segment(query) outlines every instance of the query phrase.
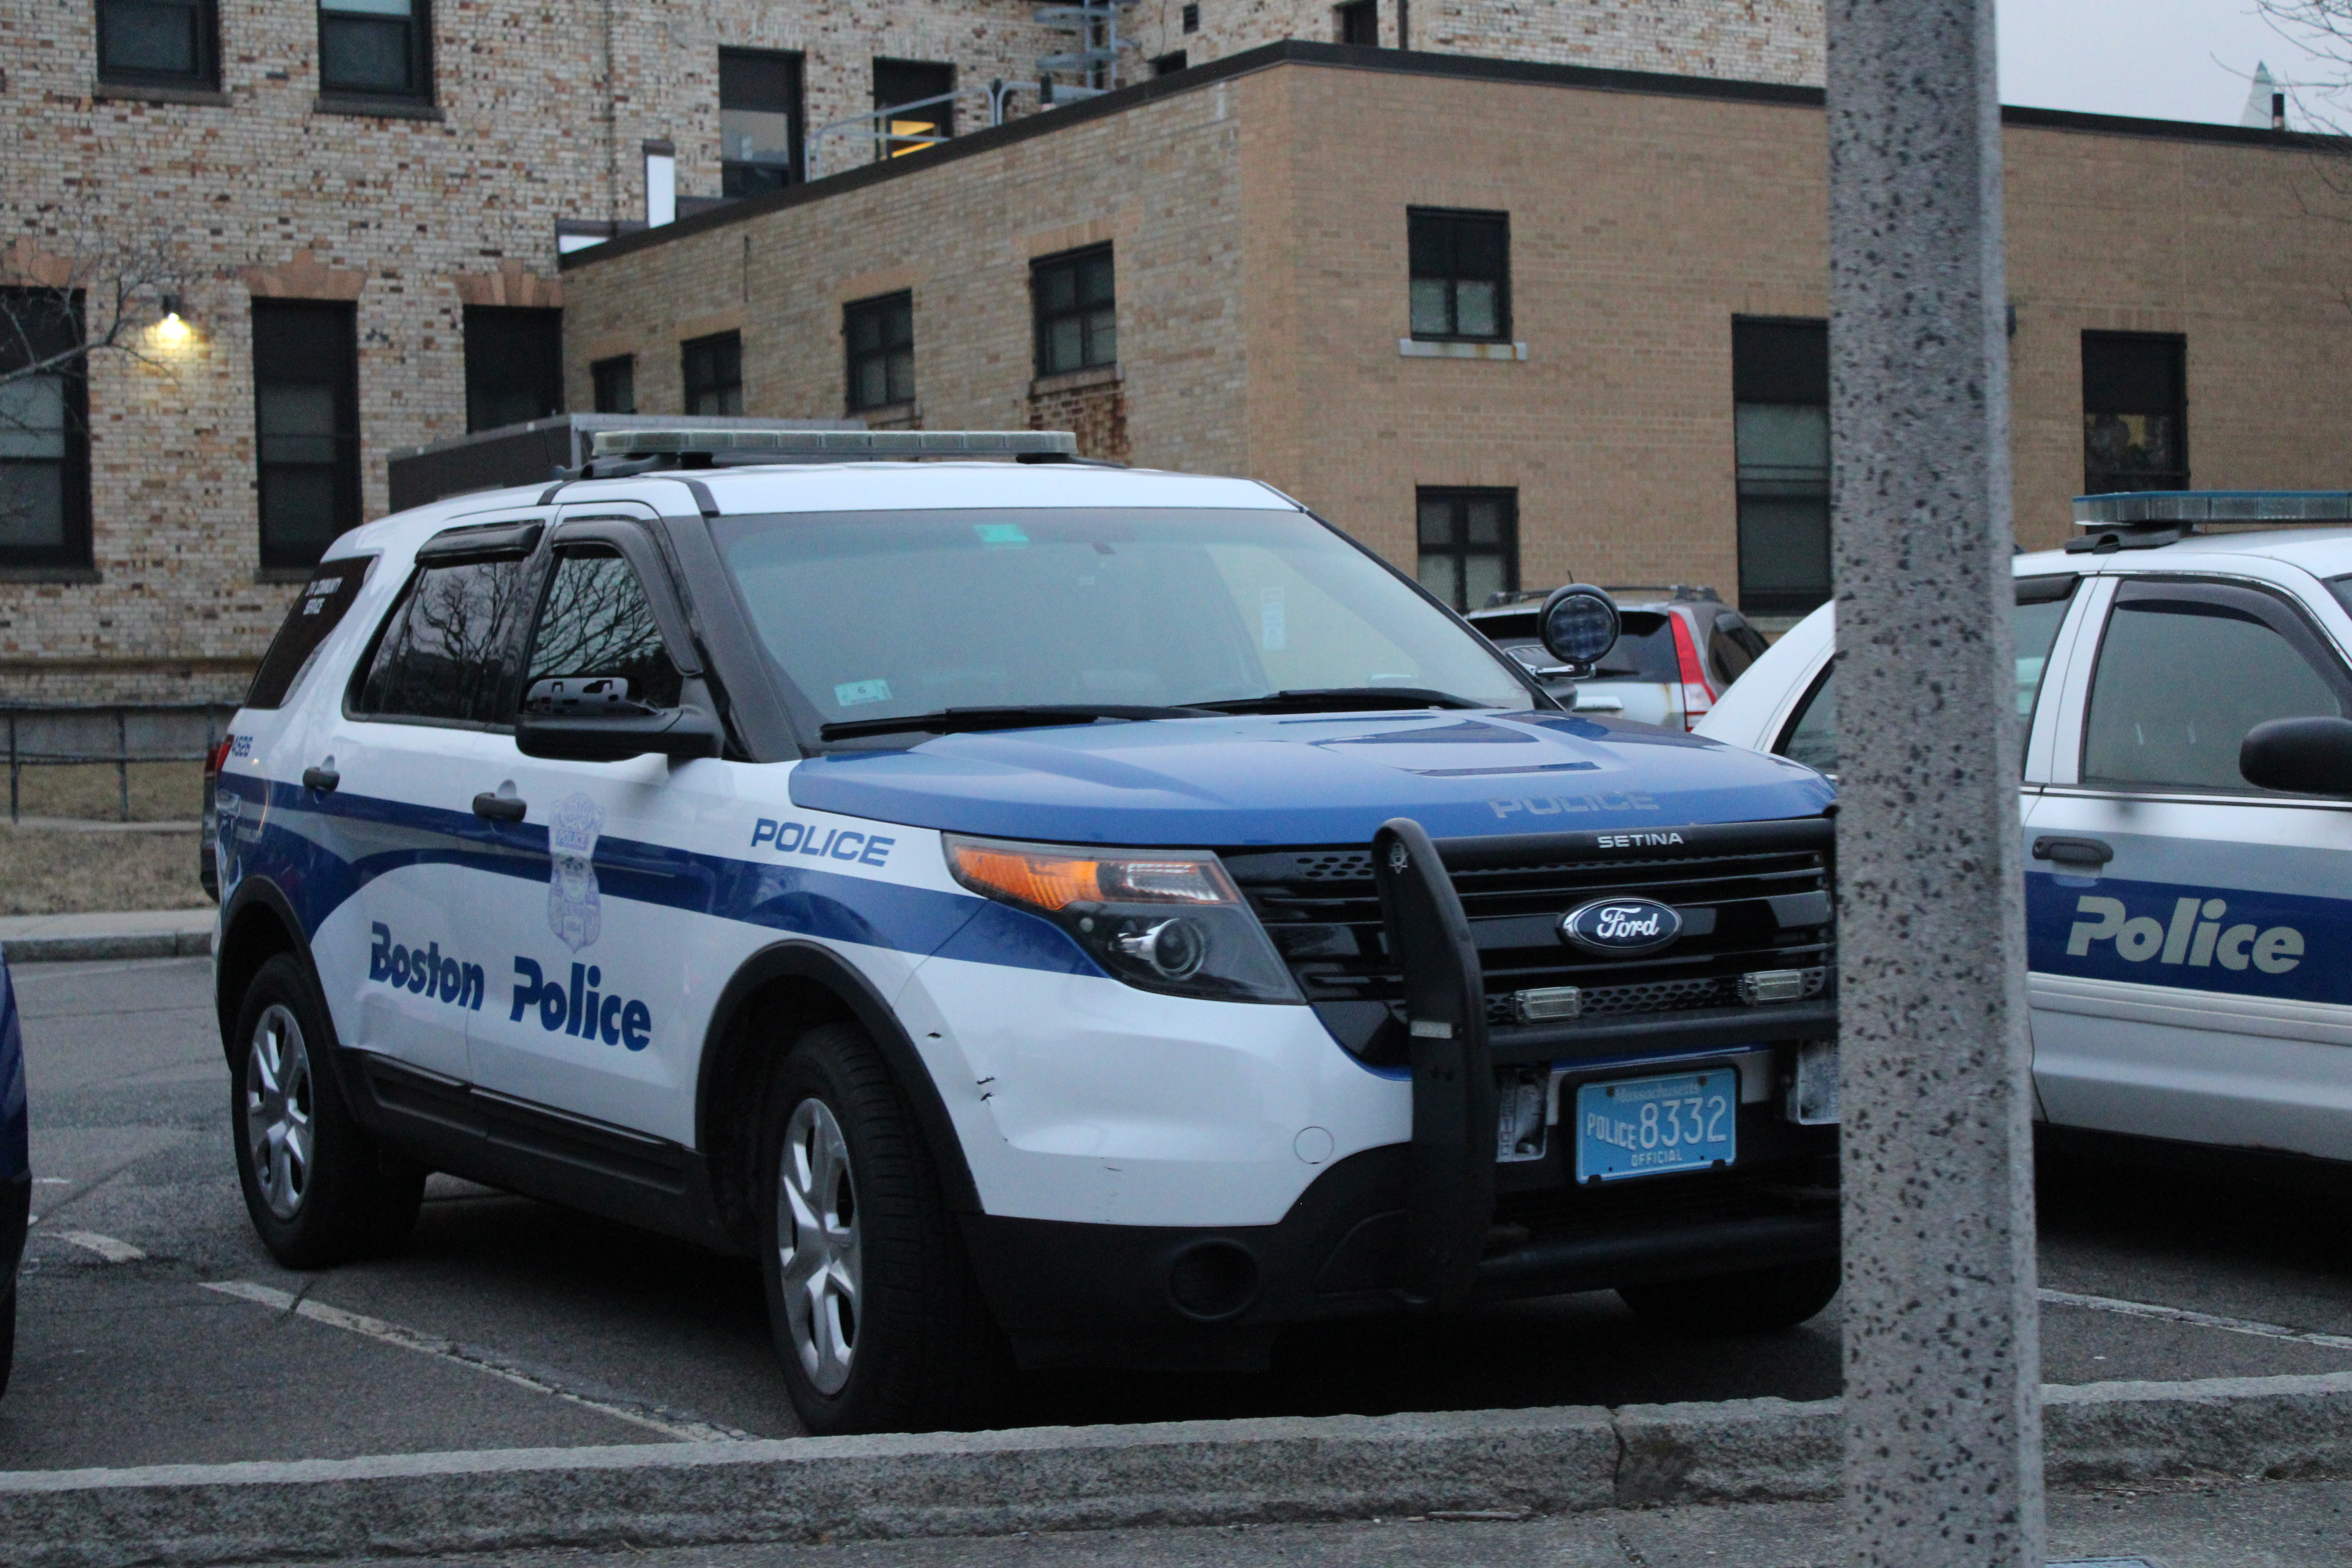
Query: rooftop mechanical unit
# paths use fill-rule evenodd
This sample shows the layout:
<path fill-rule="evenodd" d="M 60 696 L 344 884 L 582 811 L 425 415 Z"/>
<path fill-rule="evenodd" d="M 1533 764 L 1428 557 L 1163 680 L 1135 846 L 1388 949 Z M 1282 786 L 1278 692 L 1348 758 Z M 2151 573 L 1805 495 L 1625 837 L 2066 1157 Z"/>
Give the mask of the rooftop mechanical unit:
<path fill-rule="evenodd" d="M 387 464 L 390 509 L 399 511 L 456 495 L 551 481 L 561 472 L 577 470 L 592 455 L 598 436 L 648 430 L 673 432 L 685 428 L 702 433 L 754 429 L 773 434 L 814 432 L 864 434 L 864 424 L 852 420 L 785 420 L 730 417 L 603 414 L 569 414 L 499 427 L 420 447 L 394 448 Z"/>

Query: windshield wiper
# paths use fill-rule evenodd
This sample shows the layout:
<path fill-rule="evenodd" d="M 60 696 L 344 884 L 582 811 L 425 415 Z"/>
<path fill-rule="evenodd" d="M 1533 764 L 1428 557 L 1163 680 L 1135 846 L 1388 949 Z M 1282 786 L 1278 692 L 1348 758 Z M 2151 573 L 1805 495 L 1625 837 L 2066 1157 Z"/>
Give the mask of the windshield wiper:
<path fill-rule="evenodd" d="M 826 722 L 819 728 L 824 742 L 903 732 L 952 733 L 1080 724 L 1104 719 L 1132 721 L 1215 716 L 1210 708 L 1094 704 L 1029 704 L 1012 706 L 954 708 L 927 714 Z"/>
<path fill-rule="evenodd" d="M 1452 709 L 1482 709 L 1494 706 L 1435 689 L 1403 687 L 1350 687 L 1284 690 L 1264 697 L 1206 701 L 1195 706 L 1226 714 L 1376 710 L 1414 708 Z"/>

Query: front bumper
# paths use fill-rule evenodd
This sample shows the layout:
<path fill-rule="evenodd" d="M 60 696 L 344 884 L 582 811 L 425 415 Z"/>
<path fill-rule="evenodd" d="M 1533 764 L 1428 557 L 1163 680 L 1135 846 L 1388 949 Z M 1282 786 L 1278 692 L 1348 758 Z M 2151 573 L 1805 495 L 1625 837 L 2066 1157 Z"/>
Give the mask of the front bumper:
<path fill-rule="evenodd" d="M 1277 1225 L 1237 1227 L 1129 1226 L 978 1215 L 964 1216 L 964 1237 L 985 1293 L 1025 1367 L 1085 1366 L 1164 1370 L 1253 1370 L 1265 1366 L 1276 1331 L 1296 1323 L 1412 1311 L 1411 1146 L 1397 1144 L 1360 1152 L 1326 1170 Z M 1742 1107 L 1740 1166 L 1733 1173 L 1651 1177 L 1596 1192 L 1556 1185 L 1501 1194 L 1493 1222 L 1476 1240 L 1465 1301 L 1478 1302 L 1692 1279 L 1837 1256 L 1838 1206 L 1817 1184 L 1835 1172 L 1836 1129 L 1790 1127 L 1766 1103 Z"/>
<path fill-rule="evenodd" d="M 1263 1366 L 1280 1327 L 1320 1319 L 1700 1278 L 1837 1256 L 1837 1129 L 1792 1124 L 1771 1097 L 1741 1104 L 1734 1169 L 1578 1187 L 1567 1176 L 1557 1138 L 1545 1168 L 1497 1163 L 1496 1062 L 1549 1059 L 1577 1077 L 1594 1071 L 1560 1059 L 1537 1029 L 1498 1051 L 1491 1039 L 1480 955 L 1438 849 L 1416 824 L 1401 820 L 1384 826 L 1372 849 L 1389 951 L 1400 956 L 1411 1029 L 1412 1141 L 1361 1150 L 1324 1171 L 1276 1225 L 1230 1227 L 1116 1226 L 983 1215 L 966 1216 L 964 1236 L 982 1287 L 1024 1364 L 1189 1369 Z M 1782 1012 L 1768 1032 L 1751 1012 L 1744 1030 L 1714 1016 L 1644 1018 L 1608 1041 L 1698 1067 L 1725 1047 L 1835 1036 L 1833 1001 Z"/>

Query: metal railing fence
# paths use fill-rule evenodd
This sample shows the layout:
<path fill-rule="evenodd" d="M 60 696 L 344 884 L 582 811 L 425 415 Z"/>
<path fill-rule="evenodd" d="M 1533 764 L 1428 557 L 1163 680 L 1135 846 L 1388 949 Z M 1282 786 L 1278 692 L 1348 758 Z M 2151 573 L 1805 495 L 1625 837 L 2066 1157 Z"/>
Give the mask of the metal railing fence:
<path fill-rule="evenodd" d="M 112 763 L 117 770 L 119 820 L 131 821 L 129 771 L 131 763 L 202 761 L 225 732 L 237 705 L 232 702 L 86 704 L 0 702 L 0 723 L 5 723 L 9 821 L 21 821 L 21 779 L 25 767 Z"/>

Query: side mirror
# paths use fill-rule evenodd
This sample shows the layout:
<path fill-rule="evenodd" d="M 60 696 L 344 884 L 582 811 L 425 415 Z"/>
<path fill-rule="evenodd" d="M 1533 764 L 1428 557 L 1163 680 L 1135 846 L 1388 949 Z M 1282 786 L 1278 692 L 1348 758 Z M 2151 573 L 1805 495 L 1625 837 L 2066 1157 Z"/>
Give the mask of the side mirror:
<path fill-rule="evenodd" d="M 1555 659 L 1582 674 L 1598 663 L 1613 647 L 1621 633 L 1620 616 L 1612 599 L 1602 589 L 1586 584 L 1570 584 L 1553 591 L 1546 599 L 1538 616 L 1538 630 L 1543 645 Z"/>
<path fill-rule="evenodd" d="M 583 677 L 534 681 L 516 721 L 516 746 L 526 755 L 544 759 L 599 762 L 625 760 L 651 752 L 676 758 L 714 757 L 723 753 L 724 731 L 715 714 L 706 707 L 690 701 L 670 710 L 653 709 L 629 698 L 627 679 L 618 677 Z"/>
<path fill-rule="evenodd" d="M 2352 795 L 2352 721 L 2338 717 L 2305 717 L 2273 720 L 2252 727 L 2242 743 L 2239 764 L 2242 776 L 2257 786 L 2291 793 L 2321 795 Z"/>

